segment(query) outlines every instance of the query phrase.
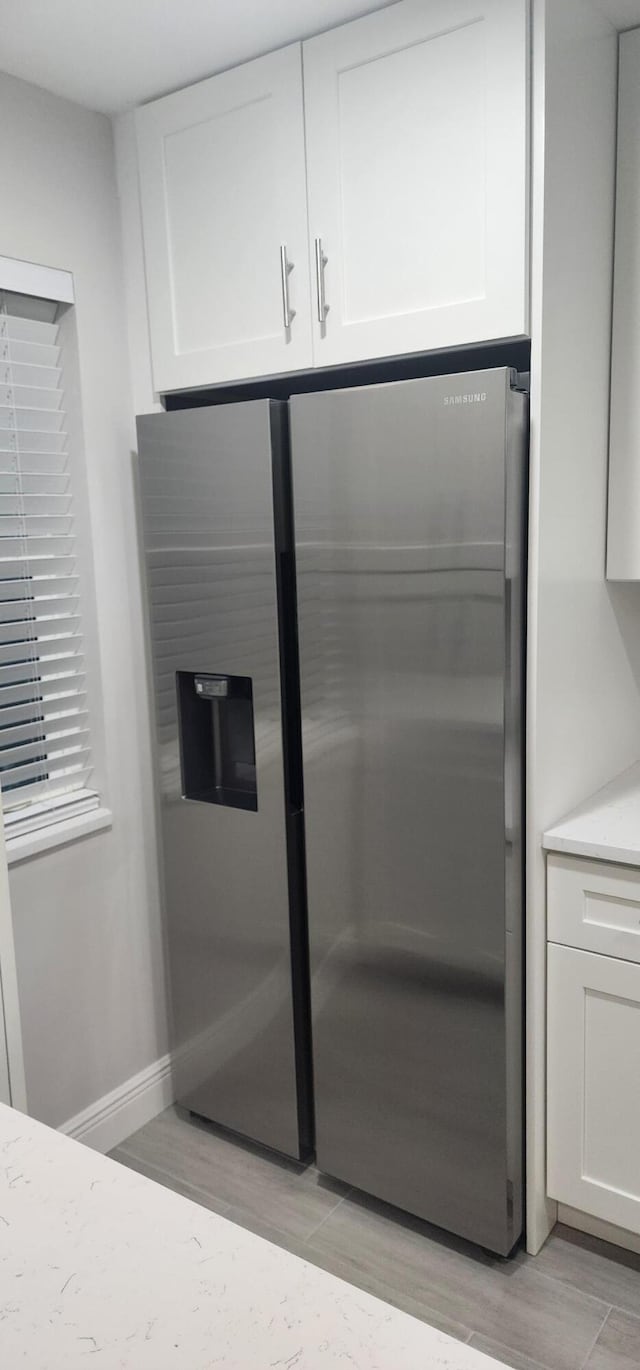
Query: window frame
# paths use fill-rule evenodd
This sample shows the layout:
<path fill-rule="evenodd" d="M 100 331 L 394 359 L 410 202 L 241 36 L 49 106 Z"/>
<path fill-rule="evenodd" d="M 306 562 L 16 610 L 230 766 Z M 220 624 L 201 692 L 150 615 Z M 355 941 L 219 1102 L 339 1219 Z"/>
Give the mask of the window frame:
<path fill-rule="evenodd" d="M 74 509 L 74 527 L 81 608 L 84 658 L 87 687 L 92 768 L 90 790 L 79 791 L 74 809 L 73 792 L 68 792 L 66 805 L 53 803 L 49 819 L 38 826 L 30 822 L 26 806 L 22 829 L 11 834 L 11 826 L 3 823 L 6 854 L 9 865 L 79 838 L 112 827 L 112 815 L 108 805 L 101 666 L 93 553 L 92 522 L 82 416 L 81 384 L 74 282 L 71 272 L 0 256 L 0 290 L 54 301 L 60 307 L 57 320 L 63 365 L 63 385 L 67 422 L 68 446 Z M 31 818 L 36 819 L 35 800 Z"/>

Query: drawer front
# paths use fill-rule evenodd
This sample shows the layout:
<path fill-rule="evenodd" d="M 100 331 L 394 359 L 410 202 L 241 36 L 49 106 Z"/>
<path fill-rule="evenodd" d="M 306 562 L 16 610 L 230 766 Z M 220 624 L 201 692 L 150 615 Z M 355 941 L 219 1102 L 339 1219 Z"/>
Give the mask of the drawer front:
<path fill-rule="evenodd" d="M 548 957 L 548 1113 L 547 1183 L 550 1196 L 572 1207 L 637 1234 L 640 1230 L 640 965 L 551 944 Z"/>
<path fill-rule="evenodd" d="M 634 868 L 556 854 L 548 854 L 547 864 L 548 939 L 556 943 L 640 963 L 640 871 Z"/>

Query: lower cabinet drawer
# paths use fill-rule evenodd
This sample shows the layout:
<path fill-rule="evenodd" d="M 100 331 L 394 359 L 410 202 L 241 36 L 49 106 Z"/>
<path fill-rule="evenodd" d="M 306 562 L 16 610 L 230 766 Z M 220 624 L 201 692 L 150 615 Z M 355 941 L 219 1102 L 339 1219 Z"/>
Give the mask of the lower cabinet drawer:
<path fill-rule="evenodd" d="M 582 858 L 550 853 L 547 858 L 548 937 L 550 941 L 616 957 L 640 962 L 640 869 Z"/>
<path fill-rule="evenodd" d="M 548 1105 L 547 1150 L 548 1192 L 553 1199 L 640 1234 L 640 965 L 550 943 L 548 950 Z"/>

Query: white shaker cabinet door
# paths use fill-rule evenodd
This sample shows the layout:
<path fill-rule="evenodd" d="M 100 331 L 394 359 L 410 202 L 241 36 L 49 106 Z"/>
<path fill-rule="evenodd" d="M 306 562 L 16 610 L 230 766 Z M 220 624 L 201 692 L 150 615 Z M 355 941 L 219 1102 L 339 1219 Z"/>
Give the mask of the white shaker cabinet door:
<path fill-rule="evenodd" d="M 550 943 L 548 955 L 548 1195 L 572 1207 L 633 1232 L 640 1233 L 640 965 Z"/>
<path fill-rule="evenodd" d="M 405 0 L 303 43 L 311 269 L 314 276 L 314 363 L 318 366 L 527 333 L 526 213 L 527 199 L 527 0 Z"/>
<path fill-rule="evenodd" d="M 301 45 L 296 44 L 142 107 L 136 115 L 154 386 L 160 392 L 311 366 L 311 341 L 301 56 Z"/>

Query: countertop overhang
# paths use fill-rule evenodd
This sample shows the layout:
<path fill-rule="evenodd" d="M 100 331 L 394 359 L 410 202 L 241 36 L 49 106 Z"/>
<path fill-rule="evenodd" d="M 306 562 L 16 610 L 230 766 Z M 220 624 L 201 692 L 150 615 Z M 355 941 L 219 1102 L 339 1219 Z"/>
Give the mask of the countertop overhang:
<path fill-rule="evenodd" d="M 543 847 L 547 850 L 640 867 L 640 762 L 636 762 L 543 834 Z"/>
<path fill-rule="evenodd" d="M 498 1362 L 179 1195 L 19 1113 L 0 1104 L 0 1359 L 6 1367 L 26 1366 L 27 1370 L 76 1370 L 93 1365 L 109 1370 L 267 1370 L 327 1370 L 340 1364 L 355 1370 L 498 1370 Z"/>

